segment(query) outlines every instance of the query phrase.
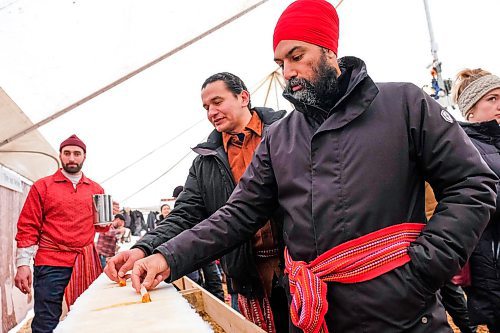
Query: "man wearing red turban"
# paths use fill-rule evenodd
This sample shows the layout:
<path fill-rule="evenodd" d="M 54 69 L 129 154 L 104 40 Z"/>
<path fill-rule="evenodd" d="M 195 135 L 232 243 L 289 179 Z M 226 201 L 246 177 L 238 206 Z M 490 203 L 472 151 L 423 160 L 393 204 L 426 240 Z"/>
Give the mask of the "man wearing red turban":
<path fill-rule="evenodd" d="M 435 292 L 465 263 L 472 252 L 495 207 L 497 180 L 451 115 L 419 88 L 409 83 L 376 83 L 369 77 L 364 61 L 354 57 L 337 58 L 338 18 L 335 9 L 326 0 L 297 0 L 287 7 L 276 24 L 273 42 L 275 60 L 282 68 L 287 84 L 284 95 L 296 109 L 269 129 L 241 180 L 226 204 L 207 219 L 156 248 L 154 254 L 135 263 L 132 276 L 133 285 L 138 291 L 141 283 L 151 289 L 164 278 L 175 279 L 202 263 L 213 259 L 251 236 L 278 207 L 284 212 L 282 230 L 287 278 L 283 281 L 290 293 L 291 332 L 451 332 L 445 312 Z M 427 222 L 425 215 L 424 181 L 428 181 L 436 191 L 439 202 L 433 217 Z"/>

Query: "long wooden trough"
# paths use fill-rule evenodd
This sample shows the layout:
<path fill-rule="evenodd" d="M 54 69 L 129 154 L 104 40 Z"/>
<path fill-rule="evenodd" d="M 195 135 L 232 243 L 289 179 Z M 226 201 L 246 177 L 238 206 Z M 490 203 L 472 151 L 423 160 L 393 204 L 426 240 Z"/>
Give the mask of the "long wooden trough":
<path fill-rule="evenodd" d="M 204 289 L 186 276 L 180 279 L 173 282 L 173 283 L 179 290 L 182 296 L 184 296 L 197 312 L 212 323 L 216 323 L 218 327 L 215 328 L 216 333 L 223 332 L 230 333 L 234 332 L 249 333 L 265 333 L 265 331 L 251 322 L 247 320 L 239 313 Z"/>
<path fill-rule="evenodd" d="M 103 273 L 76 301 L 65 319 L 59 323 L 54 333 L 93 332 L 103 333 L 112 332 L 163 332 L 188 333 L 197 332 L 219 332 L 266 333 L 261 329 L 247 320 L 237 312 L 186 277 L 169 284 L 163 282 L 150 292 L 151 303 L 141 303 L 141 295 L 136 293 L 131 287 L 131 282 L 127 280 L 127 285 L 123 287 L 108 279 Z"/>

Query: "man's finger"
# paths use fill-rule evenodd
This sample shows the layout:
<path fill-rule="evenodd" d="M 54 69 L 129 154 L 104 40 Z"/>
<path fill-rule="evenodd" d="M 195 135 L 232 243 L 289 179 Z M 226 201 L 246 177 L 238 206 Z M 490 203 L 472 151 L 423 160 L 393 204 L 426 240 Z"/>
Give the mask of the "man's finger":
<path fill-rule="evenodd" d="M 16 276 L 15 281 L 15 286 L 20 290 L 22 290 L 21 282 Z"/>
<path fill-rule="evenodd" d="M 154 279 L 150 289 L 152 289 L 156 288 L 156 286 L 164 280 L 163 276 L 160 274 L 158 274 Z"/>
<path fill-rule="evenodd" d="M 21 282 L 21 287 L 22 287 L 21 291 L 25 294 L 27 294 L 30 290 L 30 288 L 29 288 L 27 279 L 23 279 Z"/>
<path fill-rule="evenodd" d="M 118 273 L 118 276 L 122 278 L 126 275 L 126 273 L 132 269 L 134 265 L 134 261 L 130 259 L 130 256 L 127 261 L 122 265 Z"/>
<path fill-rule="evenodd" d="M 104 273 L 112 280 L 116 282 L 118 282 L 118 273 L 116 269 L 115 263 L 113 259 L 112 259 L 108 261 L 104 269 Z"/>
<path fill-rule="evenodd" d="M 132 286 L 136 291 L 138 293 L 140 292 L 141 282 L 142 271 L 142 267 L 139 266 L 141 265 L 134 265 L 131 276 Z"/>
<path fill-rule="evenodd" d="M 150 266 L 146 272 L 146 276 L 142 284 L 148 290 L 150 290 L 154 288 L 153 283 L 157 274 L 157 272 L 153 269 Z"/>
<path fill-rule="evenodd" d="M 31 274 L 29 275 L 28 276 L 27 280 L 28 284 L 28 288 L 30 292 L 32 285 L 32 278 Z"/>

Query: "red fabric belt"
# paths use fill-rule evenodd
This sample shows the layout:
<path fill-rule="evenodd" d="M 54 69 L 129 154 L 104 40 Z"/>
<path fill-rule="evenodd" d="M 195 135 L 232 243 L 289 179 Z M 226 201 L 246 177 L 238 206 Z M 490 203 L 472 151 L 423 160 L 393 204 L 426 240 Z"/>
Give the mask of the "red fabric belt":
<path fill-rule="evenodd" d="M 289 254 L 288 249 L 285 247 L 285 273 L 289 275 L 290 292 L 292 297 L 290 312 L 293 324 L 307 333 L 328 332 L 324 318 L 328 310 L 327 293 L 327 282 L 352 283 L 367 281 L 401 266 L 410 261 L 407 250 L 411 242 L 415 240 L 420 234 L 425 225 L 421 223 L 403 223 L 381 229 L 371 233 L 336 246 L 321 255 L 308 264 L 303 261 L 294 261 Z"/>
<path fill-rule="evenodd" d="M 51 239 L 46 236 L 41 236 L 39 247 L 41 248 L 58 251 L 71 252 L 77 253 L 70 280 L 65 290 L 65 300 L 69 308 L 75 301 L 92 283 L 102 272 L 102 267 L 94 243 L 92 242 L 81 248 L 68 247 L 64 245 L 56 243 Z"/>

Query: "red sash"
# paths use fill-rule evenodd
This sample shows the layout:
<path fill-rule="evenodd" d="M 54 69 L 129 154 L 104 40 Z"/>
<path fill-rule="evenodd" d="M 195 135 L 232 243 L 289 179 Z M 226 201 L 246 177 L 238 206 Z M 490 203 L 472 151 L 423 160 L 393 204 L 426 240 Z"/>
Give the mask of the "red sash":
<path fill-rule="evenodd" d="M 81 248 L 68 247 L 64 245 L 55 243 L 52 239 L 42 235 L 39 246 L 44 249 L 67 252 L 73 252 L 77 253 L 70 280 L 65 290 L 65 300 L 69 308 L 75 301 L 92 283 L 102 272 L 102 267 L 94 243 L 92 242 Z"/>
<path fill-rule="evenodd" d="M 328 309 L 327 294 L 327 282 L 354 283 L 370 280 L 405 264 L 410 261 L 407 250 L 411 242 L 415 240 L 420 234 L 425 225 L 420 223 L 403 223 L 385 228 L 341 244 L 327 251 L 309 263 L 301 261 L 294 261 L 290 256 L 287 248 L 285 248 L 285 273 L 289 275 L 290 292 L 292 297 L 290 312 L 293 324 L 307 333 L 328 332 L 324 318 Z"/>

